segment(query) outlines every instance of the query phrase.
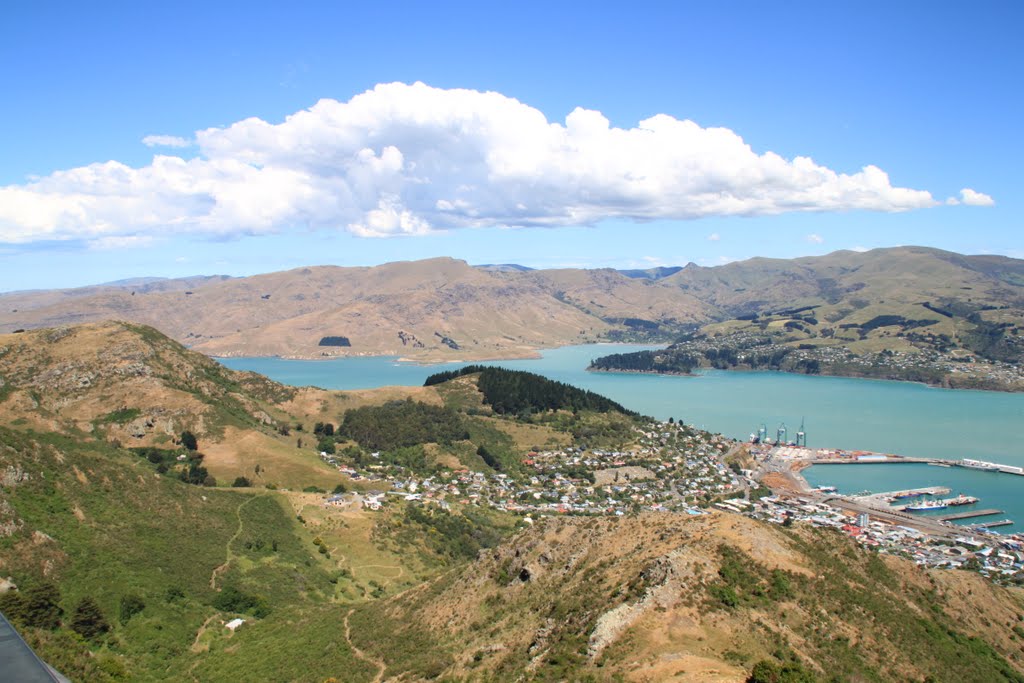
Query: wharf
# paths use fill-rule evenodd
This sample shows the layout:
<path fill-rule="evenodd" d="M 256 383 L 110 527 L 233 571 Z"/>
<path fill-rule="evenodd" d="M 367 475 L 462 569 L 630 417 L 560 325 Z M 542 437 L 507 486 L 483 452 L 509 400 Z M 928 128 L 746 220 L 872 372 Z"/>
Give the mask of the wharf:
<path fill-rule="evenodd" d="M 1003 520 L 990 522 L 984 522 L 970 525 L 971 528 L 980 529 L 987 529 L 996 527 L 1012 525 L 1014 522 L 1008 518 Z"/>
<path fill-rule="evenodd" d="M 872 494 L 872 497 L 879 497 L 893 500 L 907 498 L 911 498 L 926 495 L 936 496 L 951 493 L 951 489 L 947 487 L 936 486 L 934 487 L 928 487 Z"/>
<path fill-rule="evenodd" d="M 852 496 L 857 499 L 893 502 L 897 500 L 921 497 L 922 496 L 935 496 L 948 494 L 952 491 L 947 487 L 936 486 L 934 487 L 927 487 L 904 490 L 876 493 L 857 496 Z"/>
<path fill-rule="evenodd" d="M 978 510 L 972 510 L 938 516 L 935 517 L 942 521 L 949 521 L 965 519 L 1002 514 L 1004 511 L 996 509 L 982 509 Z"/>

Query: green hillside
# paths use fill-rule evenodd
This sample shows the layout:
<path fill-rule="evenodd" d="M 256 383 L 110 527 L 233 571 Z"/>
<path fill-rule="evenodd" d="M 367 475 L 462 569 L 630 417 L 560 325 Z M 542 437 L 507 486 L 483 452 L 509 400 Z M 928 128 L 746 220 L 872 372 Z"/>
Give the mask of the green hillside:
<path fill-rule="evenodd" d="M 291 608 L 319 604 L 334 593 L 327 566 L 318 559 L 310 539 L 280 496 L 266 491 L 250 493 L 198 487 L 157 475 L 150 463 L 102 443 L 83 444 L 76 439 L 50 434 L 20 433 L 0 427 L 0 470 L 5 471 L 3 507 L 5 536 L 2 540 L 4 570 L 22 590 L 45 581 L 58 586 L 66 624 L 57 631 L 27 628 L 28 641 L 39 646 L 39 655 L 76 680 L 175 680 L 194 656 L 192 647 L 204 623 L 212 633 L 223 629 L 216 618 L 278 619 Z M 71 638 L 68 617 L 85 597 L 96 600 L 112 631 L 92 642 Z M 122 604 L 137 599 L 143 608 L 122 623 Z M 219 600 L 227 590 L 239 596 L 232 605 Z"/>
<path fill-rule="evenodd" d="M 681 337 L 665 351 L 610 355 L 595 360 L 593 370 L 688 373 L 697 367 L 757 369 L 918 381 L 942 386 L 1024 391 L 1024 303 L 1024 263 L 1004 257 L 964 256 L 916 246 L 859 253 L 843 252 L 791 260 L 753 259 L 712 269 L 691 266 L 664 280 L 718 307 L 720 320 Z"/>

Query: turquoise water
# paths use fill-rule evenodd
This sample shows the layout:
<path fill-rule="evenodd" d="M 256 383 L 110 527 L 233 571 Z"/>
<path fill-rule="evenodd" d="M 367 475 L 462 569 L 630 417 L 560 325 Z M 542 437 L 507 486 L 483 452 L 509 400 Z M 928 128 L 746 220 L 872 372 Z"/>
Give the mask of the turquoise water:
<path fill-rule="evenodd" d="M 633 345 L 585 345 L 546 350 L 538 360 L 497 361 L 489 364 L 534 372 L 606 395 L 631 409 L 661 419 L 674 418 L 743 440 L 763 422 L 771 436 L 785 422 L 791 439 L 803 419 L 810 446 L 878 451 L 905 455 L 957 459 L 965 457 L 1024 466 L 1024 394 L 938 389 L 911 383 L 797 375 L 773 372 L 707 371 L 691 377 L 585 372 L 591 359 L 601 355 L 656 347 Z M 1024 477 L 924 466 L 903 465 L 857 466 L 814 467 L 804 473 L 811 482 L 837 485 L 842 491 L 887 490 L 942 484 L 982 499 L 981 506 L 1006 509 L 1010 517 L 1024 522 Z M 285 384 L 318 386 L 330 389 L 370 388 L 388 385 L 421 385 L 428 374 L 465 365 L 456 363 L 422 366 L 385 357 L 305 361 L 257 358 L 221 359 L 230 368 L 256 371 Z"/>

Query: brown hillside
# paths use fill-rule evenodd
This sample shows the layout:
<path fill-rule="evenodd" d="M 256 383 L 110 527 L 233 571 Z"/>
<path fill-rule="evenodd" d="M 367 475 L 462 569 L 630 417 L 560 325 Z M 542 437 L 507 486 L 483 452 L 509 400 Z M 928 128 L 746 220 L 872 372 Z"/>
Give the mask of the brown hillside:
<path fill-rule="evenodd" d="M 792 658 L 821 680 L 941 680 L 992 681 L 1020 675 L 1024 662 L 1019 636 L 1012 629 L 1024 613 L 1021 593 L 995 587 L 975 573 L 922 570 L 911 563 L 857 549 L 847 538 L 806 527 L 785 530 L 732 514 L 716 513 L 702 517 L 652 514 L 620 519 L 544 519 L 453 576 L 386 602 L 383 621 L 371 607 L 363 610 L 354 644 L 387 663 L 385 679 L 419 680 L 432 671 L 467 680 L 510 680 L 537 675 L 543 680 L 744 681 L 755 662 L 780 656 Z M 981 637 L 1010 662 L 1009 675 L 977 663 L 965 638 Z M 435 648 L 432 660 L 398 645 L 405 637 L 420 648 Z M 955 677 L 948 676 L 948 666 L 962 666 Z"/>
<path fill-rule="evenodd" d="M 630 331 L 629 324 L 658 324 L 666 342 L 684 326 L 728 320 L 739 315 L 817 305 L 816 315 L 832 324 L 857 324 L 879 315 L 901 315 L 909 319 L 938 321 L 932 331 L 953 336 L 961 329 L 923 304 L 981 310 L 986 321 L 1024 325 L 1024 262 L 1006 257 L 961 255 L 920 247 L 902 247 L 861 253 L 847 251 L 790 260 L 757 258 L 713 268 L 691 265 L 663 279 L 631 278 L 611 269 L 518 271 L 475 268 L 450 257 L 354 268 L 320 266 L 242 278 L 196 278 L 77 289 L 0 295 L 0 333 L 116 318 L 153 326 L 189 347 L 208 354 L 312 358 L 347 355 L 395 355 L 423 360 L 475 359 L 532 356 L 539 348 L 609 339 Z M 351 346 L 319 346 L 322 337 L 346 337 Z"/>

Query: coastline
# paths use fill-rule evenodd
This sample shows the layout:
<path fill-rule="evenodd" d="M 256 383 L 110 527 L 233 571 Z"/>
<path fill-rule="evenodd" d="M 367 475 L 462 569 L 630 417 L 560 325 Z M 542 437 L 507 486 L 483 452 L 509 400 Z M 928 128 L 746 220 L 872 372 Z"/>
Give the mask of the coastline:
<path fill-rule="evenodd" d="M 698 377 L 701 373 L 688 373 L 673 371 L 663 371 L 665 372 L 623 369 L 610 369 L 588 367 L 584 371 L 593 373 L 616 374 L 659 375 L 665 376 L 686 377 Z"/>
<path fill-rule="evenodd" d="M 478 355 L 471 353 L 463 353 L 456 357 L 436 356 L 426 354 L 422 357 L 400 355 L 395 352 L 363 352 L 328 355 L 317 355 L 297 354 L 283 355 L 279 354 L 207 353 L 199 349 L 191 348 L 214 360 L 250 358 L 305 361 L 328 361 L 363 358 L 390 359 L 400 363 L 426 366 L 461 363 L 469 363 L 541 359 L 544 351 L 571 347 L 594 346 L 616 347 L 626 346 L 631 347 L 640 346 L 663 347 L 662 344 L 643 344 L 627 342 L 599 342 L 572 343 L 523 349 L 518 351 L 510 350 L 506 353 L 482 353 Z"/>
<path fill-rule="evenodd" d="M 956 391 L 972 391 L 1017 394 L 1024 393 L 1024 385 L 1009 385 L 1005 383 L 985 383 L 981 386 L 966 385 L 962 383 L 949 381 L 950 375 L 944 376 L 943 381 L 934 383 L 917 380 L 894 377 L 881 377 L 867 374 L 849 373 L 832 373 L 828 372 L 808 373 L 777 369 L 748 368 L 740 367 L 718 368 L 707 366 L 700 366 L 701 370 L 718 370 L 726 372 L 773 373 L 809 377 L 827 377 L 913 384 L 932 389 Z M 701 372 L 688 372 L 648 370 L 612 369 L 587 367 L 586 372 L 620 374 L 659 375 L 681 377 L 699 377 Z"/>

